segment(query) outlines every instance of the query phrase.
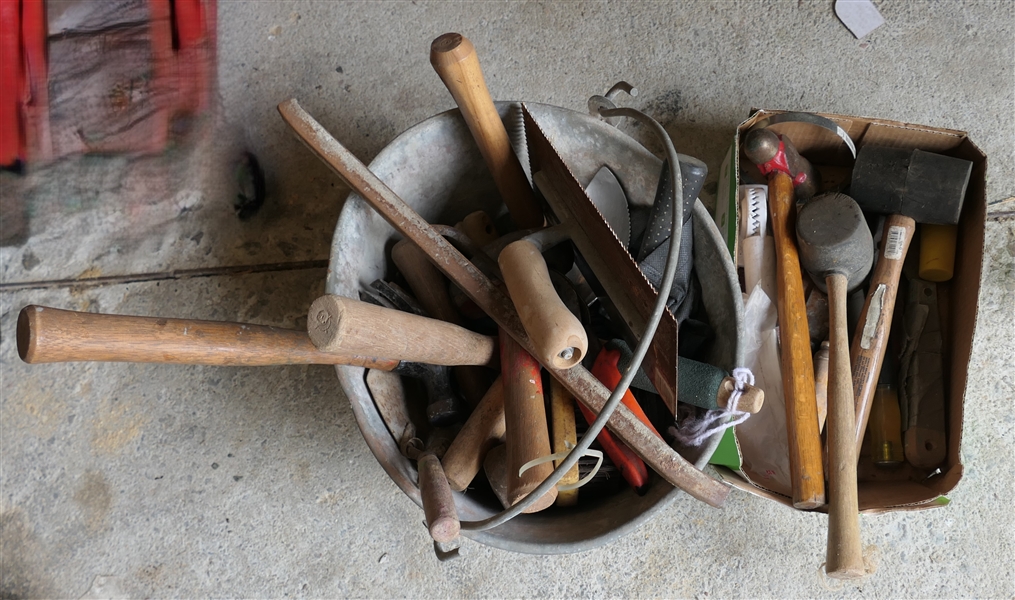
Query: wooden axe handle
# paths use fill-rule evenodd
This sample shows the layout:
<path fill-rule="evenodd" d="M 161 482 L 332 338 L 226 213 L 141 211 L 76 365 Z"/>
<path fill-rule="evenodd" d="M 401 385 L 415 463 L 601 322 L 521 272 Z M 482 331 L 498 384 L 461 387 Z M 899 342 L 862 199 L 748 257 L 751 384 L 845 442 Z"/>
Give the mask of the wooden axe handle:
<path fill-rule="evenodd" d="M 563 303 L 554 288 L 543 256 L 532 242 L 523 239 L 511 243 L 501 251 L 498 261 L 504 281 L 513 303 L 535 349 L 534 356 L 542 363 L 561 369 L 571 368 L 581 362 L 587 352 L 589 339 L 581 323 Z"/>
<path fill-rule="evenodd" d="M 855 443 L 858 457 L 867 426 L 872 402 L 886 351 L 902 269 L 915 229 L 915 222 L 912 218 L 901 215 L 888 215 L 885 220 L 879 255 L 871 277 L 868 293 L 852 342 L 850 356 L 851 362 L 855 416 Z"/>
<path fill-rule="evenodd" d="M 795 200 L 793 182 L 787 174 L 777 171 L 769 175 L 770 197 L 770 219 L 776 251 L 778 314 L 781 348 L 781 369 L 785 394 L 793 501 L 794 506 L 801 509 L 813 509 L 825 504 L 824 475 L 822 465 L 822 447 L 818 424 L 813 367 L 800 262 L 795 242 Z"/>
<path fill-rule="evenodd" d="M 337 364 L 361 366 L 389 371 L 398 366 L 399 360 L 357 354 L 341 350 L 331 353 L 320 352 L 311 342 L 306 332 L 259 325 L 223 322 L 86 313 L 31 305 L 23 309 L 18 317 L 17 340 L 19 354 L 26 363 L 42 363 L 84 361 L 159 363 L 231 366 L 261 366 L 295 364 Z"/>
<path fill-rule="evenodd" d="M 447 33 L 435 39 L 431 45 L 430 60 L 433 67 L 454 98 L 478 146 L 512 218 L 519 227 L 524 229 L 544 226 L 544 218 L 523 170 L 511 146 L 507 132 L 487 88 L 475 49 L 468 39 L 456 33 Z"/>
<path fill-rule="evenodd" d="M 314 301 L 309 311 L 308 330 L 311 341 L 323 352 L 342 351 L 397 358 L 402 361 L 451 366 L 460 365 L 490 365 L 496 355 L 496 340 L 452 324 L 335 295 L 325 295 Z"/>
<path fill-rule="evenodd" d="M 830 329 L 827 430 L 828 448 L 828 511 L 829 517 L 825 573 L 832 578 L 855 579 L 865 575 L 860 531 L 857 489 L 857 454 L 854 442 L 854 412 L 851 373 L 849 359 L 849 341 L 846 308 L 848 280 L 844 274 L 832 274 L 827 277 Z"/>

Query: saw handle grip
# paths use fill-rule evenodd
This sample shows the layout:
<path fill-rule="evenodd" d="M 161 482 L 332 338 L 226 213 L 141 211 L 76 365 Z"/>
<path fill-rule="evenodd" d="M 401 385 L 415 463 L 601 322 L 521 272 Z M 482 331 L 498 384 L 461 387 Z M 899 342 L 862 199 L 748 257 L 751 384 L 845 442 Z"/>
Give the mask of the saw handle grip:
<path fill-rule="evenodd" d="M 432 42 L 430 54 L 431 64 L 454 98 L 475 140 L 499 191 L 515 223 L 522 229 L 543 227 L 544 217 L 517 157 L 510 143 L 508 134 L 487 88 L 475 49 L 468 39 L 456 33 L 445 33 Z"/>
<path fill-rule="evenodd" d="M 403 361 L 447 366 L 491 364 L 496 355 L 496 340 L 456 325 L 335 295 L 325 295 L 314 301 L 309 310 L 308 333 L 315 346 L 324 352 L 343 351 L 397 359 Z"/>
<path fill-rule="evenodd" d="M 546 264 L 536 245 L 527 240 L 523 239 L 510 244 L 501 251 L 498 261 L 505 284 L 524 328 L 531 340 L 538 360 L 559 369 L 568 369 L 580 363 L 588 349 L 588 339 L 584 328 L 580 322 L 561 300 L 553 286 Z"/>
<path fill-rule="evenodd" d="M 30 305 L 21 310 L 17 326 L 17 344 L 20 357 L 25 363 L 44 363 L 86 361 L 154 363 L 230 366 L 263 366 L 297 364 L 336 364 L 361 366 L 389 371 L 398 365 L 398 360 L 356 354 L 343 349 L 330 353 L 321 352 L 312 343 L 306 332 L 260 325 L 210 321 L 87 313 Z"/>
<path fill-rule="evenodd" d="M 801 509 L 813 509 L 825 504 L 824 474 L 822 464 L 822 447 L 818 424 L 813 367 L 800 262 L 795 240 L 795 200 L 793 182 L 788 174 L 778 171 L 769 174 L 770 203 L 770 220 L 776 251 L 776 267 L 782 377 L 785 393 L 793 502 L 794 507 Z"/>
<path fill-rule="evenodd" d="M 884 359 L 903 265 L 915 230 L 915 222 L 912 218 L 897 214 L 887 216 L 884 223 L 884 233 L 875 267 L 872 274 L 866 299 L 852 342 L 850 354 L 855 414 L 855 443 L 858 457 L 870 415 L 871 406 Z"/>
<path fill-rule="evenodd" d="M 857 579 L 865 574 L 860 531 L 857 489 L 857 451 L 854 444 L 854 417 L 853 394 L 849 355 L 849 342 L 846 305 L 848 282 L 846 274 L 836 273 L 826 276 L 828 295 L 830 327 L 829 351 L 827 432 L 828 446 L 828 538 L 825 570 L 828 576 L 841 579 Z"/>

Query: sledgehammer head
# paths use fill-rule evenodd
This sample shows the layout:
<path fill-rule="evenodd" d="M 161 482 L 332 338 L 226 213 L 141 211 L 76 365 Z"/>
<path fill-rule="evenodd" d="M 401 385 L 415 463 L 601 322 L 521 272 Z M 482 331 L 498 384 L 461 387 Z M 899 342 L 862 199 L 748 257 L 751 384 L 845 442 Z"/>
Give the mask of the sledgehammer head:
<path fill-rule="evenodd" d="M 972 162 L 929 152 L 872 146 L 865 146 L 859 151 L 853 171 L 850 193 L 864 211 L 882 214 L 900 214 L 911 217 L 915 222 L 946 225 L 958 223 L 972 168 Z"/>
<path fill-rule="evenodd" d="M 848 290 L 856 289 L 862 282 L 872 266 L 874 249 L 872 236 L 860 208 L 852 198 L 842 193 L 827 193 L 812 199 L 800 210 L 797 221 L 797 238 L 801 262 L 818 288 L 827 293 L 826 278 L 829 274 L 837 273 L 846 276 Z"/>

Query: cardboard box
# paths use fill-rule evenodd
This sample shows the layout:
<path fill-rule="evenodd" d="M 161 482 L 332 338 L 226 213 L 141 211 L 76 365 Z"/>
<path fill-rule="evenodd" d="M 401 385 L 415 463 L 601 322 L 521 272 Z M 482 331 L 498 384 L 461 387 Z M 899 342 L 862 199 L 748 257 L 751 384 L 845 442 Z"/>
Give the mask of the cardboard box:
<path fill-rule="evenodd" d="M 938 285 L 947 308 L 942 309 L 944 383 L 946 399 L 947 458 L 938 469 L 918 469 L 908 464 L 894 470 L 876 469 L 865 451 L 859 463 L 859 507 L 865 513 L 922 509 L 945 505 L 949 502 L 945 495 L 955 488 L 964 473 L 960 454 L 964 396 L 976 319 L 984 239 L 986 157 L 968 137 L 965 132 L 863 117 L 822 114 L 847 133 L 858 149 L 867 144 L 928 151 L 973 161 L 973 167 L 959 223 L 955 273 L 953 280 Z M 787 122 L 770 126 L 772 130 L 789 136 L 803 156 L 809 159 L 822 175 L 824 189 L 836 189 L 848 183 L 854 158 L 845 143 L 833 132 L 805 123 Z M 739 155 L 741 137 L 758 122 L 785 111 L 757 110 L 740 126 L 720 170 L 720 180 L 715 219 L 733 257 L 737 256 L 738 232 L 737 190 L 743 174 L 763 181 L 756 168 Z M 730 484 L 749 492 L 791 506 L 790 498 L 762 487 L 738 470 L 739 464 L 716 467 Z M 919 223 L 916 240 L 912 243 L 907 262 L 919 254 Z M 897 316 L 906 300 L 901 293 L 895 310 Z"/>

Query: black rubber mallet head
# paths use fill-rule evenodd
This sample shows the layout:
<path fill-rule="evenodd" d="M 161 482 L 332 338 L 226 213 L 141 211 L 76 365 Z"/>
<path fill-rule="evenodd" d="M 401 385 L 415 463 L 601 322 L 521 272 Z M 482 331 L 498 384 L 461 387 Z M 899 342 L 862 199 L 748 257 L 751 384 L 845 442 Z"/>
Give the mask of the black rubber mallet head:
<path fill-rule="evenodd" d="M 864 146 L 858 154 L 853 171 L 850 193 L 864 211 L 879 214 L 902 214 L 919 223 L 949 225 L 958 223 L 972 168 L 972 162 L 925 151 L 869 146 Z"/>

